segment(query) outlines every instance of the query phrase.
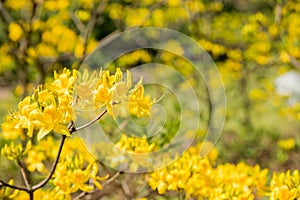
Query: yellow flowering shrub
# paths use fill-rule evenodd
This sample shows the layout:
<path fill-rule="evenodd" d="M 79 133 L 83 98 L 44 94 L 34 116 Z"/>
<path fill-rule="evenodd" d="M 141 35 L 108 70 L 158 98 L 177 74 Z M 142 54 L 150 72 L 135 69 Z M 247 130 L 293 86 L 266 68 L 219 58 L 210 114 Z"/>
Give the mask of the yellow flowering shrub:
<path fill-rule="evenodd" d="M 76 70 L 87 55 L 97 46 L 98 42 L 109 34 L 137 27 L 147 27 L 151 26 L 171 28 L 189 35 L 209 53 L 216 63 L 226 86 L 228 102 L 227 121 L 224 127 L 225 142 L 220 145 L 220 151 L 214 149 L 205 159 L 198 156 L 199 144 L 191 147 L 171 165 L 142 176 L 139 181 L 150 187 L 140 189 L 138 194 L 129 194 L 123 175 L 111 186 L 118 193 L 126 194 L 128 199 L 154 199 L 153 194 L 159 195 L 166 199 L 180 196 L 187 199 L 257 199 L 266 197 L 272 199 L 299 199 L 299 190 L 298 171 L 276 172 L 272 175 L 257 165 L 253 166 L 239 160 L 245 160 L 252 164 L 259 162 L 274 169 L 297 165 L 297 161 L 285 163 L 288 159 L 293 160 L 299 147 L 297 135 L 299 130 L 300 104 L 289 105 L 285 103 L 286 97 L 281 98 L 276 95 L 273 82 L 276 77 L 291 69 L 299 69 L 300 51 L 299 47 L 300 29 L 300 4 L 298 0 L 277 1 L 244 1 L 164 0 L 125 0 L 119 1 L 81 0 L 2 0 L 0 3 L 0 84 L 17 86 L 15 92 L 21 98 L 16 111 L 10 111 L 1 126 L 1 155 L 0 199 L 70 199 L 105 188 L 101 185 L 111 183 L 112 174 L 82 147 L 80 140 L 73 135 L 77 112 L 73 110 L 74 106 L 107 111 L 112 118 L 126 117 L 130 114 L 139 117 L 149 117 L 151 108 L 155 101 L 145 94 L 141 79 L 135 85 L 129 72 L 122 73 L 119 68 L 113 74 L 106 70 L 101 70 L 92 74 L 64 69 L 61 73 L 55 72 L 53 80 L 35 88 L 33 94 L 28 95 L 32 86 L 43 83 L 53 71 L 67 64 Z M 133 67 L 141 63 L 148 63 L 161 59 L 165 65 L 173 65 L 175 69 L 189 76 L 189 83 L 194 86 L 192 68 L 183 57 L 178 59 L 172 52 L 155 52 L 141 49 L 121 56 L 113 66 Z M 114 145 L 123 151 L 142 154 L 158 150 L 163 144 L 151 143 L 145 138 L 138 138 L 122 135 Z M 106 155 L 113 166 L 126 162 L 122 154 Z M 172 40 L 170 47 L 184 53 L 183 48 Z M 21 179 L 9 174 L 16 168 L 21 169 Z M 54 172 L 51 167 L 61 149 Z M 68 138 L 62 142 L 63 150 L 59 146 L 59 137 Z M 99 151 L 104 151 L 105 145 L 97 144 Z M 131 165 L 131 171 L 135 171 L 141 166 Z M 226 163 L 226 156 L 236 163 Z M 77 87 L 75 96 L 73 85 L 77 82 Z M 143 167 L 147 167 L 147 163 L 137 162 Z M 209 103 L 205 103 L 203 108 L 209 108 Z M 209 115 L 209 111 L 203 114 L 204 118 Z M 148 183 L 142 181 L 145 175 Z"/>
<path fill-rule="evenodd" d="M 264 192 L 266 188 L 268 170 L 261 170 L 259 166 L 251 166 L 244 163 L 240 163 L 236 165 L 230 164 L 221 164 L 216 166 L 211 163 L 214 163 L 216 158 L 214 155 L 215 148 L 206 158 L 199 158 L 199 146 L 196 147 L 190 147 L 180 158 L 170 165 L 160 170 L 150 173 L 148 183 L 153 190 L 157 190 L 159 194 L 163 194 L 169 191 L 178 191 L 183 190 L 186 198 L 194 197 L 200 199 L 254 199 L 260 192 Z"/>
<path fill-rule="evenodd" d="M 74 85 L 76 81 L 82 81 L 78 88 L 77 96 L 84 98 L 83 93 L 79 93 L 82 87 L 91 87 L 92 103 L 96 108 L 104 109 L 103 115 L 107 112 L 113 117 L 119 115 L 120 106 L 130 106 L 130 114 L 138 116 L 149 116 L 151 107 L 154 101 L 150 100 L 150 97 L 144 96 L 144 91 L 141 79 L 138 83 L 134 84 L 130 73 L 128 70 L 125 78 L 119 68 L 116 69 L 116 73 L 112 74 L 107 70 L 99 69 L 99 73 L 95 72 L 90 76 L 86 73 L 82 74 L 75 70 L 72 71 L 66 68 L 60 73 L 54 72 L 53 80 L 37 87 L 31 96 L 26 96 L 18 105 L 18 110 L 9 114 L 2 125 L 2 129 L 1 136 L 8 141 L 11 140 L 11 143 L 5 143 L 1 148 L 1 155 L 11 161 L 15 161 L 20 169 L 25 186 L 13 186 L 13 180 L 6 183 L 0 178 L 0 183 L 5 189 L 0 189 L 0 193 L 3 198 L 15 196 L 13 197 L 24 199 L 45 199 L 49 198 L 54 199 L 71 199 L 73 195 L 79 192 L 88 193 L 94 191 L 95 189 L 102 190 L 102 186 L 101 181 L 105 180 L 109 177 L 109 173 L 103 176 L 100 176 L 99 162 L 87 151 L 78 137 L 72 138 L 72 133 L 78 130 L 74 125 L 76 115 L 73 107 Z M 34 184 L 28 179 L 29 174 L 38 174 L 44 178 L 40 183 Z M 57 147 L 58 139 L 52 135 L 56 133 L 63 135 L 59 147 Z M 142 144 L 144 149 L 145 142 L 134 141 L 132 144 Z M 51 187 L 44 190 L 43 188 L 48 182 L 51 183 Z M 55 162 L 49 170 L 50 161 Z M 148 149 L 154 148 L 152 144 Z M 67 142 L 65 137 L 69 136 Z M 119 142 L 121 146 L 125 143 Z"/>

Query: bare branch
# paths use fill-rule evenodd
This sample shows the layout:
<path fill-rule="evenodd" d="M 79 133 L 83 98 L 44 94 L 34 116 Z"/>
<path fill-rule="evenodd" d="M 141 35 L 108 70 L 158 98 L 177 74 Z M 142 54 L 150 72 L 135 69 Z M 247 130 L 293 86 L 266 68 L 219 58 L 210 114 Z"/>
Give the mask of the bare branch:
<path fill-rule="evenodd" d="M 36 185 L 32 187 L 32 191 L 34 191 L 38 189 L 44 187 L 42 186 L 46 185 L 53 175 L 57 166 L 62 150 L 62 148 L 63 148 L 66 137 L 66 135 L 63 135 L 61 141 L 58 151 L 57 156 L 50 171 L 50 172 L 46 178 L 42 181 Z M 69 127 L 73 127 L 74 126 L 70 125 Z M 74 123 L 70 123 L 72 124 Z"/>
<path fill-rule="evenodd" d="M 55 160 L 48 176 L 42 181 L 36 185 L 32 187 L 32 191 L 34 191 L 46 185 L 53 175 L 57 166 L 62 150 L 66 137 L 67 136 L 63 135 L 62 138 L 58 151 L 57 156 Z M 93 120 L 90 122 L 80 127 L 76 128 L 74 126 L 74 122 L 71 122 L 68 126 L 68 127 L 70 134 L 74 133 L 75 132 L 85 128 L 91 125 L 97 121 L 102 118 L 107 111 L 108 110 L 104 110 L 102 113 Z"/>
<path fill-rule="evenodd" d="M 28 179 L 26 171 L 25 171 L 26 169 L 20 159 L 18 159 L 17 162 L 20 169 L 21 175 L 26 187 L 29 189 L 30 189 L 30 185 Z"/>
<path fill-rule="evenodd" d="M 73 21 L 75 25 L 80 32 L 81 36 L 82 34 L 83 36 L 86 29 L 85 25 L 81 22 L 81 21 L 74 13 L 70 13 L 71 18 Z"/>
<path fill-rule="evenodd" d="M 10 23 L 14 21 L 13 19 L 5 8 L 1 0 L 0 1 L 0 13 L 1 15 L 7 23 Z"/>
<path fill-rule="evenodd" d="M 105 113 L 106 114 L 107 113 L 107 109 L 105 110 L 98 116 L 93 120 L 82 126 L 77 128 L 76 129 L 75 127 L 73 132 L 81 130 L 91 125 L 103 117 Z"/>
<path fill-rule="evenodd" d="M 119 171 L 117 172 L 109 179 L 105 181 L 102 185 L 103 187 L 111 183 L 120 176 L 121 172 Z"/>
<path fill-rule="evenodd" d="M 0 186 L 3 186 L 8 187 L 14 189 L 21 190 L 22 191 L 26 191 L 27 193 L 28 189 L 27 188 L 19 186 L 11 185 L 7 183 L 2 180 L 0 180 L 1 185 Z"/>

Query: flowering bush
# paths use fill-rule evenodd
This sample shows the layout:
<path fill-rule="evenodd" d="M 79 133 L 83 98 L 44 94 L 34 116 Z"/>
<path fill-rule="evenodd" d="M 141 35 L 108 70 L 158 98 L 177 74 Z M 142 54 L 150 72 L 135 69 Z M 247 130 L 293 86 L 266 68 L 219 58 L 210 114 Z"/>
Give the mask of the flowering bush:
<path fill-rule="evenodd" d="M 299 131 L 300 107 L 298 102 L 290 106 L 286 101 L 292 94 L 282 97 L 277 94 L 274 80 L 287 71 L 300 69 L 299 27 L 300 5 L 298 0 L 237 1 L 175 0 L 158 1 L 154 0 L 116 0 L 112 1 L 88 0 L 4 0 L 0 2 L 0 85 L 11 86 L 19 100 L 17 109 L 6 115 L 1 127 L 0 148 L 1 146 L 0 199 L 79 199 L 86 196 L 116 198 L 124 195 L 129 199 L 139 198 L 160 199 L 182 198 L 199 199 L 299 199 Z M 115 119 L 131 114 L 138 118 L 149 117 L 151 106 L 157 101 L 144 94 L 144 88 L 141 80 L 134 84 L 129 72 L 124 74 L 118 68 L 113 75 L 105 69 L 89 74 L 65 69 L 54 73 L 54 79 L 50 81 L 52 72 L 66 66 L 77 70 L 86 57 L 96 46 L 100 40 L 112 33 L 138 27 L 169 27 L 170 28 L 189 35 L 208 52 L 216 63 L 223 79 L 227 92 L 227 101 L 226 122 L 218 148 L 202 159 L 198 155 L 199 143 L 191 147 L 168 166 L 147 174 L 130 174 L 118 172 L 103 165 L 84 148 L 85 144 L 73 133 L 86 128 L 107 116 Z M 110 67 L 123 66 L 127 68 L 160 60 L 188 77 L 189 84 L 195 86 L 192 67 L 185 59 L 170 52 L 162 52 L 145 49 L 140 49 L 124 55 L 113 62 Z M 174 134 L 173 128 L 179 126 L 175 120 L 168 130 L 163 130 L 163 137 L 160 141 L 131 137 L 123 135 L 115 142 L 115 146 L 131 153 L 145 153 L 159 150 Z M 90 107 L 99 111 L 97 118 L 82 126 L 76 127 L 74 123 L 79 113 L 74 112 L 74 106 L 84 109 Z M 128 162 L 121 154 L 106 155 L 105 144 L 97 144 L 99 152 L 106 156 L 112 167 Z M 204 94 L 197 94 L 203 100 L 204 120 L 209 120 L 211 106 Z M 147 167 L 147 163 L 137 161 L 128 167 L 134 172 L 140 167 Z M 1 96 L 1 109 L 12 103 Z M 185 50 L 173 41 L 169 44 L 171 49 Z M 205 129 L 198 130 L 201 140 Z M 210 79 L 208 83 L 214 85 L 214 79 Z M 74 83 L 78 88 L 74 94 Z M 15 173 L 20 170 L 20 176 Z"/>
<path fill-rule="evenodd" d="M 1 151 L 2 156 L 16 163 L 20 170 L 25 186 L 18 186 L 14 184 L 15 180 L 11 179 L 7 182 L 1 179 L 1 188 L 0 192 L 1 198 L 35 199 L 69 199 L 80 192 L 87 194 L 103 189 L 102 182 L 109 179 L 109 173 L 103 176 L 99 175 L 99 163 L 84 147 L 79 145 L 79 137 L 65 142 L 66 137 L 71 138 L 73 132 L 88 126 L 74 127 L 75 114 L 72 108 L 74 89 L 73 85 L 77 77 L 83 76 L 78 72 L 65 69 L 60 73 L 55 72 L 53 81 L 39 86 L 34 91 L 32 95 L 24 98 L 18 105 L 18 110 L 8 115 L 2 126 L 2 136 L 7 142 L 2 146 Z M 222 164 L 217 164 L 218 151 L 214 148 L 204 159 L 199 156 L 200 143 L 196 146 L 192 146 L 173 163 L 163 168 L 147 174 L 135 175 L 139 177 L 145 176 L 149 189 L 157 191 L 159 195 L 172 196 L 172 191 L 185 198 L 210 199 L 254 199 L 260 196 L 264 196 L 280 200 L 300 198 L 300 176 L 298 171 L 281 173 L 274 173 L 269 184 L 268 182 L 268 169 L 261 169 L 259 165 L 251 166 L 243 162 L 236 165 L 228 163 Z M 114 111 L 114 105 L 119 109 L 121 105 L 129 103 L 131 109 L 130 113 L 139 116 L 149 116 L 151 105 L 155 102 L 144 96 L 141 80 L 134 85 L 129 71 L 124 79 L 122 71 L 118 68 L 113 76 L 106 70 L 102 70 L 98 73 L 94 73 L 89 79 L 94 92 L 91 100 L 95 107 L 104 109 L 100 116 L 107 112 L 113 117 L 120 113 Z M 121 149 L 138 153 L 152 152 L 160 146 L 154 143 L 150 143 L 144 138 L 133 138 L 123 135 L 116 144 Z M 41 177 L 45 177 L 40 182 L 36 183 L 28 178 L 36 173 Z M 54 133 L 62 135 L 61 143 L 57 151 L 57 137 Z M 80 92 L 85 83 L 78 86 L 79 91 L 78 96 L 83 95 Z M 50 170 L 48 168 L 50 160 L 55 160 Z M 131 165 L 132 170 L 136 169 Z"/>
<path fill-rule="evenodd" d="M 12 185 L 12 180 L 8 183 L 1 180 L 2 186 L 6 186 L 18 190 L 27 192 L 32 200 L 34 191 L 44 187 L 49 181 L 53 187 L 51 199 L 55 198 L 59 199 L 64 198 L 69 199 L 71 194 L 79 190 L 86 192 L 91 192 L 95 187 L 102 189 L 101 183 L 98 181 L 107 179 L 108 175 L 101 177 L 98 176 L 98 163 L 86 150 L 78 149 L 78 144 L 74 143 L 64 144 L 67 136 L 72 136 L 72 133 L 88 126 L 90 123 L 81 127 L 74 127 L 75 115 L 72 107 L 73 103 L 73 88 L 76 77 L 82 75 L 78 72 L 65 69 L 59 74 L 55 72 L 53 81 L 39 86 L 34 91 L 32 95 L 24 98 L 18 105 L 18 110 L 8 115 L 2 129 L 2 136 L 9 141 L 1 149 L 2 156 L 17 163 L 20 168 L 25 187 L 20 187 Z M 91 84 L 89 87 L 93 87 L 93 95 L 92 102 L 96 108 L 102 108 L 103 112 L 96 120 L 100 119 L 106 112 L 115 118 L 121 106 L 129 105 L 130 113 L 139 117 L 149 115 L 151 106 L 154 102 L 148 97 L 144 97 L 144 91 L 141 80 L 137 83 L 133 84 L 130 72 L 127 72 L 127 77 L 123 79 L 123 74 L 118 68 L 115 74 L 111 75 L 108 70 L 102 70 L 98 73 L 93 73 Z M 42 181 L 35 185 L 29 181 L 29 177 L 31 172 L 36 172 L 45 177 Z M 49 150 L 57 146 L 52 136 L 46 136 L 53 133 L 62 134 L 61 143 L 57 152 Z M 50 171 L 46 168 L 46 162 L 54 159 L 54 163 Z M 13 197 L 17 194 L 14 191 L 13 195 L 3 191 L 3 198 L 8 196 Z M 79 91 L 87 83 L 83 83 L 78 87 Z M 80 92 L 76 94 L 80 98 L 82 94 Z M 26 148 L 21 145 L 26 143 Z"/>
<path fill-rule="evenodd" d="M 36 88 L 31 96 L 26 97 L 18 104 L 18 110 L 9 114 L 3 124 L 1 137 L 8 141 L 1 148 L 2 156 L 16 163 L 21 172 L 22 178 L 25 186 L 19 186 L 14 178 L 6 182 L 1 178 L 1 188 L 0 192 L 1 198 L 34 199 L 64 199 L 79 198 L 103 189 L 103 185 L 107 185 L 119 177 L 119 171 L 109 179 L 110 173 L 80 144 L 81 140 L 77 137 L 71 139 L 74 132 L 85 127 L 74 127 L 75 114 L 72 108 L 73 98 L 73 85 L 77 78 L 83 74 L 65 69 L 60 73 L 55 72 L 54 80 Z M 271 199 L 294 199 L 300 197 L 300 176 L 298 170 L 281 173 L 274 172 L 270 182 L 268 180 L 269 174 L 267 169 L 261 169 L 259 165 L 252 166 L 242 162 L 235 165 L 230 163 L 220 164 L 217 159 L 219 153 L 215 148 L 205 157 L 199 157 L 199 148 L 201 144 L 189 147 L 186 152 L 170 165 L 147 174 L 135 174 L 142 182 L 144 178 L 149 186 L 147 190 L 157 191 L 157 195 L 168 196 L 179 196 L 183 198 L 212 199 L 252 199 L 265 196 Z M 94 88 L 92 101 L 95 106 L 104 110 L 102 114 L 106 112 L 115 118 L 118 113 L 113 111 L 114 107 L 129 103 L 130 113 L 139 116 L 149 116 L 151 105 L 155 102 L 149 100 L 150 98 L 144 96 L 141 81 L 133 85 L 129 71 L 124 79 L 123 74 L 118 68 L 113 76 L 108 71 L 104 70 L 93 74 L 90 87 Z M 126 151 L 138 153 L 152 152 L 159 148 L 159 144 L 148 142 L 146 138 L 136 138 L 123 135 L 115 145 Z M 57 134 L 62 135 L 60 146 L 57 145 Z M 49 170 L 49 160 L 54 162 Z M 131 166 L 132 171 L 134 171 L 139 166 Z M 151 198 L 151 194 L 147 195 L 143 198 Z M 87 85 L 83 83 L 78 87 L 80 92 L 80 86 Z M 38 182 L 32 180 L 33 176 Z"/>

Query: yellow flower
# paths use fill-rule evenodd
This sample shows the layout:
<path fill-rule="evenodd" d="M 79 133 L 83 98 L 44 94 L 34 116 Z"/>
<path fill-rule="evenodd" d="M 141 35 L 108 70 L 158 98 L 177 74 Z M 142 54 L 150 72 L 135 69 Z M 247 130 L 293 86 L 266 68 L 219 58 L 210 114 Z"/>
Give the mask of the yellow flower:
<path fill-rule="evenodd" d="M 80 20 L 85 22 L 89 20 L 91 15 L 90 12 L 84 11 L 86 10 L 77 10 L 76 13 L 77 16 Z"/>
<path fill-rule="evenodd" d="M 29 151 L 28 156 L 26 160 L 27 165 L 27 169 L 31 172 L 36 171 L 44 173 L 47 172 L 46 168 L 43 162 L 46 158 L 44 152 L 39 152 L 34 149 L 33 149 Z"/>
<path fill-rule="evenodd" d="M 63 73 L 58 74 L 55 70 L 54 75 L 54 80 L 51 85 L 52 87 L 51 89 L 58 92 L 66 95 L 71 93 L 72 90 L 75 82 L 77 70 L 73 70 L 72 72 L 68 69 L 64 68 L 62 72 Z"/>
<path fill-rule="evenodd" d="M 277 142 L 277 145 L 281 148 L 285 150 L 291 150 L 295 148 L 296 144 L 295 139 L 293 138 L 289 138 L 287 139 L 282 139 Z"/>
<path fill-rule="evenodd" d="M 18 190 L 14 190 L 8 187 L 0 187 L 0 199 L 18 199 L 17 196 L 19 195 L 20 191 Z M 15 184 L 14 183 L 14 180 L 12 179 L 10 179 L 8 183 L 11 185 Z"/>
<path fill-rule="evenodd" d="M 273 199 L 276 195 L 276 198 L 274 199 L 285 200 L 292 200 L 296 199 L 298 191 L 296 188 L 290 190 L 287 185 L 284 185 L 279 188 L 277 188 L 274 190 L 274 194 L 272 195 L 274 195 Z"/>
<path fill-rule="evenodd" d="M 96 102 L 100 102 L 102 106 L 105 103 L 110 101 L 111 99 L 112 94 L 111 93 L 108 87 L 107 87 L 103 85 L 99 85 L 97 89 L 97 91 L 95 95 L 95 100 Z"/>
<path fill-rule="evenodd" d="M 9 144 L 4 144 L 4 145 L 1 149 L 1 153 L 2 155 L 10 160 L 17 160 L 26 154 L 27 154 L 31 147 L 31 141 L 28 141 L 24 150 L 21 143 L 15 143 L 13 142 L 8 145 Z"/>
<path fill-rule="evenodd" d="M 40 117 L 41 128 L 38 133 L 37 137 L 38 141 L 40 140 L 53 130 L 56 132 L 61 134 L 64 135 L 70 136 L 69 130 L 68 129 L 66 125 L 61 124 L 62 113 L 55 107 L 52 105 L 51 105 L 44 108 L 43 116 Z"/>
<path fill-rule="evenodd" d="M 10 114 L 6 116 L 5 120 L 2 124 L 1 126 L 2 130 L 1 134 L 3 135 L 4 139 L 9 140 L 14 140 L 18 138 L 24 139 L 25 137 L 23 131 L 23 129 L 19 126 L 17 126 L 19 122 L 20 121 L 16 118 L 15 114 Z"/>
<path fill-rule="evenodd" d="M 104 180 L 108 178 L 108 176 L 102 177 L 97 176 L 98 171 L 98 167 L 96 162 L 89 163 L 87 167 L 84 170 L 83 168 L 86 164 L 81 154 L 77 154 L 72 158 L 68 157 L 63 161 L 59 163 L 57 169 L 55 173 L 53 182 L 57 189 L 62 192 L 68 194 L 73 193 L 79 190 L 79 189 L 85 192 L 89 192 L 94 190 L 94 186 L 101 190 L 103 186 L 99 182 L 100 180 Z M 89 184 L 89 179 L 93 179 L 93 184 Z"/>
<path fill-rule="evenodd" d="M 132 114 L 136 114 L 138 118 L 139 117 L 149 117 L 150 115 L 150 110 L 153 103 L 150 98 L 151 97 L 145 97 L 144 94 L 144 87 L 138 83 L 134 89 L 130 97 L 129 103 L 130 113 Z"/>
<path fill-rule="evenodd" d="M 147 142 L 146 138 L 127 137 L 125 134 L 122 134 L 121 139 L 116 143 L 116 147 L 118 147 L 123 150 L 131 152 L 140 153 L 148 153 L 154 151 L 156 147 L 154 143 L 150 144 Z"/>
<path fill-rule="evenodd" d="M 15 42 L 20 40 L 23 34 L 23 31 L 20 25 L 16 23 L 10 23 L 9 26 L 9 38 L 13 41 Z"/>
<path fill-rule="evenodd" d="M 19 112 L 15 114 L 19 121 L 17 125 L 16 124 L 16 128 L 19 128 L 28 129 L 27 135 L 30 137 L 32 137 L 34 128 L 37 127 L 38 123 L 33 119 L 33 116 L 35 116 L 39 114 L 36 104 L 32 104 L 31 101 L 31 97 L 27 96 L 28 97 L 25 97 L 23 101 L 22 101 L 18 104 L 18 108 Z"/>
<path fill-rule="evenodd" d="M 274 200 L 278 199 L 281 200 L 291 200 L 300 198 L 300 178 L 298 170 L 295 170 L 292 175 L 290 171 L 288 171 L 284 173 L 273 173 L 273 175 L 272 179 L 270 183 L 271 193 L 271 199 Z"/>
<path fill-rule="evenodd" d="M 100 72 L 98 84 L 96 89 L 94 92 L 94 96 L 95 106 L 98 108 L 106 105 L 109 114 L 115 118 L 118 114 L 122 116 L 127 113 L 126 112 L 128 105 L 130 114 L 135 115 L 138 117 L 149 116 L 151 107 L 153 103 L 150 99 L 150 97 L 144 97 L 144 89 L 141 83 L 142 79 L 137 83 L 133 89 L 131 89 L 132 85 L 132 78 L 131 73 L 127 70 L 127 76 L 123 79 L 123 74 L 118 67 L 114 75 L 110 75 L 109 70 L 102 71 Z"/>

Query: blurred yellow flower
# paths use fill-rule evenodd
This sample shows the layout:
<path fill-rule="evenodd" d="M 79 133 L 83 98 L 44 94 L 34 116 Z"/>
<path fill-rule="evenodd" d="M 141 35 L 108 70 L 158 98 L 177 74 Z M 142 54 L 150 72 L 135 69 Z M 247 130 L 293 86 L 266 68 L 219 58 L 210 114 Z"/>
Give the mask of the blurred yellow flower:
<path fill-rule="evenodd" d="M 12 22 L 14 23 L 10 23 L 8 29 L 9 27 L 9 38 L 13 41 L 15 42 L 20 40 L 23 34 L 23 31 L 20 25 L 16 23 Z"/>
<path fill-rule="evenodd" d="M 294 138 L 288 138 L 286 139 L 282 139 L 277 142 L 278 147 L 279 147 L 285 150 L 291 150 L 295 148 L 296 144 L 296 142 Z"/>
<path fill-rule="evenodd" d="M 264 100 L 268 97 L 267 96 L 266 92 L 262 91 L 261 89 L 255 88 L 251 90 L 249 94 L 250 98 L 254 100 Z"/>

